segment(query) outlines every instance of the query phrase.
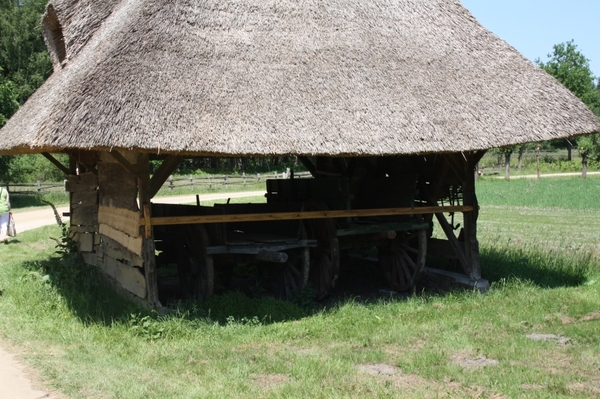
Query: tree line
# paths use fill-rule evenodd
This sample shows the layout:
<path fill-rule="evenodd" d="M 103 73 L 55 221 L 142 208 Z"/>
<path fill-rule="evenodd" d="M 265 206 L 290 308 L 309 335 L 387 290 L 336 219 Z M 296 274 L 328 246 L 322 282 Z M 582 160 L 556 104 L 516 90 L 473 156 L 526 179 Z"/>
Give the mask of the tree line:
<path fill-rule="evenodd" d="M 27 99 L 52 73 L 52 64 L 43 39 L 41 28 L 41 18 L 48 0 L 0 0 L 0 128 L 8 120 Z M 546 63 L 536 59 L 537 64 L 564 85 L 579 98 L 600 118 L 600 79 L 594 76 L 589 65 L 589 61 L 578 49 L 573 41 L 554 45 Z M 200 172 L 220 173 L 263 172 L 280 169 L 297 165 L 295 157 L 282 157 L 254 158 L 192 158 L 183 160 L 176 172 L 183 174 L 192 174 Z M 25 182 L 59 180 L 64 177 L 60 171 L 39 155 L 20 155 L 16 156 L 0 156 L 0 181 Z M 600 135 L 582 136 L 574 140 L 557 140 L 545 143 L 520 145 L 495 149 L 495 152 L 504 156 L 506 165 L 510 166 L 511 155 L 515 153 L 521 156 L 526 149 L 534 149 L 540 145 L 553 148 L 566 148 L 570 154 L 572 149 L 576 149 L 582 157 L 582 165 L 585 171 L 588 161 L 600 162 Z M 59 160 L 67 162 L 67 156 L 58 156 Z"/>

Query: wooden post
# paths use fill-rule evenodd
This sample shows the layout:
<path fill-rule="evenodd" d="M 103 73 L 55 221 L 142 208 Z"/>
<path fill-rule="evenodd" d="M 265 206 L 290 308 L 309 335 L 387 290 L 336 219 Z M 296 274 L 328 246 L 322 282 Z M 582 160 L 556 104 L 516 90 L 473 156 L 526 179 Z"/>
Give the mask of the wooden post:
<path fill-rule="evenodd" d="M 142 226 L 141 236 L 142 234 L 142 256 L 144 263 L 144 270 L 147 286 L 147 301 L 150 306 L 158 309 L 162 308 L 158 295 L 158 287 L 156 265 L 154 239 L 152 229 L 149 229 L 149 238 L 146 234 L 146 229 Z M 138 159 L 139 176 L 138 181 L 138 188 L 139 204 L 141 211 L 149 213 L 144 217 L 150 217 L 151 208 L 150 204 L 151 199 L 150 190 L 150 163 L 148 154 L 139 154 Z"/>
<path fill-rule="evenodd" d="M 463 214 L 464 218 L 465 252 L 470 269 L 465 271 L 475 280 L 481 280 L 481 270 L 479 248 L 479 244 L 477 239 L 477 235 L 478 203 L 475 191 L 475 182 L 473 170 L 476 164 L 473 154 L 466 154 L 466 159 L 464 164 L 463 197 L 464 206 L 473 206 L 473 212 L 467 212 Z"/>

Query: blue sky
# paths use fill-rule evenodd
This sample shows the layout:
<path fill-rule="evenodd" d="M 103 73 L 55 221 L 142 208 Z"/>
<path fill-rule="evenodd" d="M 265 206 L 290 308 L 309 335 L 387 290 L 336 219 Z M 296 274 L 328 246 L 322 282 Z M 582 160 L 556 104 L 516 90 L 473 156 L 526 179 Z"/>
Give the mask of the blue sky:
<path fill-rule="evenodd" d="M 600 77 L 600 0 L 461 0 L 463 5 L 476 17 L 481 24 L 514 47 L 526 57 L 532 61 L 539 57 L 542 61 L 547 61 L 547 55 L 553 51 L 553 45 L 573 40 L 582 54 L 590 60 L 590 66 L 593 73 L 596 77 Z"/>

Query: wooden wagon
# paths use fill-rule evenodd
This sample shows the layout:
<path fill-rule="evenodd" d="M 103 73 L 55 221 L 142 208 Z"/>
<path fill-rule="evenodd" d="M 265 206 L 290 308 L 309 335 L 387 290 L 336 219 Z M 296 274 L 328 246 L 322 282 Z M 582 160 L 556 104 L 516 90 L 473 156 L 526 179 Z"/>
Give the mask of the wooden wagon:
<path fill-rule="evenodd" d="M 367 252 L 377 257 L 383 275 L 390 288 L 397 291 L 409 290 L 417 282 L 425 266 L 428 240 L 431 234 L 433 214 L 446 210 L 453 211 L 452 207 L 430 206 L 420 193 L 418 176 L 414 174 L 387 174 L 345 175 L 330 172 L 325 175 L 317 174 L 312 178 L 269 179 L 266 184 L 266 204 L 218 204 L 214 206 L 154 204 L 152 208 L 155 243 L 158 252 L 157 265 L 177 263 L 180 290 L 183 296 L 203 300 L 213 295 L 216 284 L 226 284 L 231 280 L 232 270 L 259 264 L 272 295 L 288 299 L 308 285 L 313 291 L 317 300 L 326 297 L 334 286 L 339 275 L 341 254 L 348 252 Z"/>

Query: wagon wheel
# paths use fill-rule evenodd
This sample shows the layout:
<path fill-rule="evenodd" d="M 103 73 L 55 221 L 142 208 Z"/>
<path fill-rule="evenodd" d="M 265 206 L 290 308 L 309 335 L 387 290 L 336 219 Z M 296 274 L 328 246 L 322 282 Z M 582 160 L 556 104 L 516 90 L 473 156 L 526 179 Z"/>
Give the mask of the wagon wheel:
<path fill-rule="evenodd" d="M 180 234 L 177 238 L 178 271 L 180 287 L 183 296 L 187 299 L 194 299 L 202 301 L 208 299 L 213 295 L 214 285 L 214 268 L 212 256 L 206 255 L 206 249 L 209 245 L 209 238 L 205 228 L 201 225 L 189 225 L 180 229 Z"/>
<path fill-rule="evenodd" d="M 379 262 L 385 279 L 392 289 L 399 291 L 406 291 L 413 287 L 415 283 L 418 279 L 425 265 L 427 240 L 425 229 L 411 231 L 399 232 L 396 238 L 386 247 L 379 248 Z"/>
<path fill-rule="evenodd" d="M 335 280 L 338 278 L 340 262 L 340 255 L 339 242 L 337 237 L 335 224 L 333 219 L 308 219 L 304 221 L 307 238 L 317 240 L 317 246 L 310 249 L 310 263 L 309 280 L 315 291 L 315 298 L 319 300 L 326 297 L 335 284 Z M 305 202 L 304 207 L 304 211 L 324 211 L 328 210 L 327 204 L 320 200 L 313 199 Z"/>
<path fill-rule="evenodd" d="M 287 251 L 288 259 L 284 264 L 272 264 L 268 266 L 269 273 L 269 278 L 273 295 L 278 298 L 290 300 L 305 287 L 308 281 L 310 262 L 309 248 L 299 248 L 293 250 Z"/>

